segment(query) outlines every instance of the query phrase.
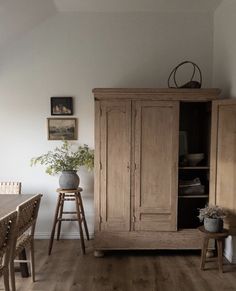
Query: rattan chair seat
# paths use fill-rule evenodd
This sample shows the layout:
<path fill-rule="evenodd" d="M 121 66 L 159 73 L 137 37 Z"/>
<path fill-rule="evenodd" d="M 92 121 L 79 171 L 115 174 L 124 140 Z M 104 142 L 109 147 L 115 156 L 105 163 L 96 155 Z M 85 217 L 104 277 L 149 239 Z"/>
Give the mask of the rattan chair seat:
<path fill-rule="evenodd" d="M 28 247 L 31 243 L 33 239 L 33 236 L 29 234 L 24 233 L 24 234 L 21 235 L 17 240 L 16 248 L 15 253 L 15 257 L 19 255 L 22 251 L 23 250 Z"/>

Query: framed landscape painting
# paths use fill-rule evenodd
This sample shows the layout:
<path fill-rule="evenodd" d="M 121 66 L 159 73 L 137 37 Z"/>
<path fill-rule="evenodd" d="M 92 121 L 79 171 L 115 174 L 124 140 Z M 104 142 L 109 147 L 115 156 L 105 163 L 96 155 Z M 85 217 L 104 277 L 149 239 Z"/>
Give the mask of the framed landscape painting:
<path fill-rule="evenodd" d="M 73 101 L 72 97 L 51 97 L 51 115 L 73 115 Z"/>
<path fill-rule="evenodd" d="M 48 131 L 48 140 L 77 140 L 78 125 L 77 124 L 77 118 L 49 118 L 47 119 Z"/>

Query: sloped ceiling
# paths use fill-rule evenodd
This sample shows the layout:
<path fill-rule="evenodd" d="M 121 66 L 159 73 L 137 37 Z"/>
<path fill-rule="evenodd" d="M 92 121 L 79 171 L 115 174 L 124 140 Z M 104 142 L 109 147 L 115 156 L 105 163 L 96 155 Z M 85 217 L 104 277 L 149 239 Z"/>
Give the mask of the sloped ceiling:
<path fill-rule="evenodd" d="M 51 16 L 59 12 L 71 11 L 80 12 L 86 11 L 91 12 L 121 12 L 152 11 L 156 12 L 161 11 L 212 11 L 219 5 L 222 0 L 0 0 L 0 48 L 2 48 L 11 42 L 17 39 Z"/>
<path fill-rule="evenodd" d="M 2 47 L 11 41 L 14 40 L 33 28 L 46 19 L 56 13 L 57 13 L 57 9 L 53 0 L 0 0 L 0 47 Z"/>
<path fill-rule="evenodd" d="M 221 0 L 54 0 L 55 4 L 59 11 L 83 11 L 106 12 L 120 12 L 143 11 L 166 11 L 164 10 L 173 11 L 208 11 L 213 11 L 220 4 Z"/>

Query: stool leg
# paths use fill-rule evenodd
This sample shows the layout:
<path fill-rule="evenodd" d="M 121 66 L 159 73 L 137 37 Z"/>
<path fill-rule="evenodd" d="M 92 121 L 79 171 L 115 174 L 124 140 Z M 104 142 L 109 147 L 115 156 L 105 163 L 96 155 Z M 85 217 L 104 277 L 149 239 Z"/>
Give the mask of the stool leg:
<path fill-rule="evenodd" d="M 49 241 L 49 246 L 48 255 L 52 254 L 51 253 L 52 248 L 53 244 L 53 243 L 55 232 L 56 225 L 58 221 L 58 215 L 61 199 L 61 192 L 58 196 L 57 204 L 54 218 L 53 226 L 51 234 L 50 243 Z"/>
<path fill-rule="evenodd" d="M 221 239 L 217 239 L 217 247 L 218 259 L 219 271 L 223 273 L 223 252 L 222 245 L 222 241 Z"/>
<path fill-rule="evenodd" d="M 62 195 L 59 208 L 59 219 L 62 219 L 63 210 L 64 206 L 64 198 L 65 194 L 63 192 Z M 62 221 L 60 220 L 58 221 L 57 236 L 57 240 L 59 240 L 60 236 L 61 229 L 61 225 Z"/>
<path fill-rule="evenodd" d="M 82 253 L 85 254 L 85 247 L 84 238 L 82 226 L 82 222 L 81 217 L 79 205 L 80 202 L 77 194 L 75 192 L 75 201 L 77 213 L 78 222 L 79 226 L 80 235 L 81 245 Z"/>
<path fill-rule="evenodd" d="M 80 204 L 81 211 L 83 220 L 83 222 L 86 234 L 87 240 L 89 240 L 89 234 L 86 220 L 84 210 L 83 204 L 82 200 L 81 193 L 78 193 L 78 197 Z"/>
<path fill-rule="evenodd" d="M 209 240 L 208 238 L 204 238 L 203 240 L 203 244 L 202 248 L 201 257 L 200 269 L 203 270 L 204 270 L 205 263 L 206 259 L 207 248 L 208 246 Z"/>

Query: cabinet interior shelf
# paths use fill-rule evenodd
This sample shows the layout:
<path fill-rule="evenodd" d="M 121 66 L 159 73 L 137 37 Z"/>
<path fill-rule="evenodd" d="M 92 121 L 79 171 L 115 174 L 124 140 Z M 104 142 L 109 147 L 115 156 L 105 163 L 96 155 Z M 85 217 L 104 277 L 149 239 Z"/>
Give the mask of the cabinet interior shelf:
<path fill-rule="evenodd" d="M 209 170 L 210 168 L 211 167 L 205 166 L 191 166 L 193 167 L 189 166 L 184 166 L 186 167 L 179 167 L 180 170 Z"/>
<path fill-rule="evenodd" d="M 179 195 L 178 198 L 209 198 L 209 195 L 205 194 L 201 194 L 203 195 L 200 194 L 198 195 Z"/>

